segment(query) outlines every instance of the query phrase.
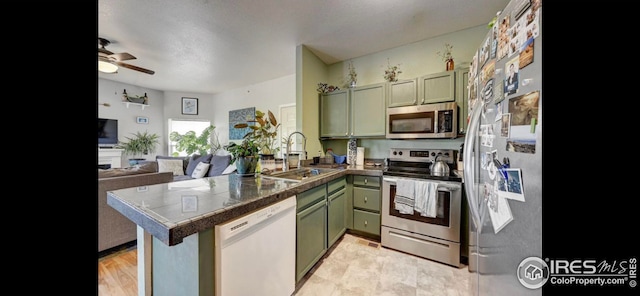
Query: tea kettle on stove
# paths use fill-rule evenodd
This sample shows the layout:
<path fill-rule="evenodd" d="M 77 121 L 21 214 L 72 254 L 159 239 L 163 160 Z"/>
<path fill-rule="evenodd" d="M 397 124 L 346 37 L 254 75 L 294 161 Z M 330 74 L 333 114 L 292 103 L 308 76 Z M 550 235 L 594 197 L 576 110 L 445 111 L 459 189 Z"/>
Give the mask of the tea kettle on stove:
<path fill-rule="evenodd" d="M 430 174 L 433 176 L 449 176 L 450 172 L 450 168 L 446 162 L 442 160 L 438 160 L 438 158 L 443 155 L 442 154 L 438 154 L 433 161 L 430 167 Z"/>

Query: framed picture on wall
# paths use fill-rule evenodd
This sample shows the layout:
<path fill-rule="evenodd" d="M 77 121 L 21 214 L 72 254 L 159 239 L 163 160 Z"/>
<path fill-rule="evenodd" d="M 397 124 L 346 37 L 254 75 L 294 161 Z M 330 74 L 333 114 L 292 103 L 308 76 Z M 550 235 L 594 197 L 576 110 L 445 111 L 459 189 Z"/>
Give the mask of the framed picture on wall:
<path fill-rule="evenodd" d="M 198 100 L 199 99 L 195 98 L 182 97 L 182 114 L 185 115 L 198 115 Z"/>
<path fill-rule="evenodd" d="M 141 124 L 148 124 L 149 122 L 149 121 L 148 117 L 138 116 L 136 118 L 136 123 Z"/>

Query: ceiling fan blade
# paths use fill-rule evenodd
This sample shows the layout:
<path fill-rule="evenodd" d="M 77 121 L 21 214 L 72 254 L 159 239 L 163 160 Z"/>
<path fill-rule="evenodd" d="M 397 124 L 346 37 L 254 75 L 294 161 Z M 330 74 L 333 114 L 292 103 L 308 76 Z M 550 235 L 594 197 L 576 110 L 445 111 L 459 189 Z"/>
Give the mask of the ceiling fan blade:
<path fill-rule="evenodd" d="M 120 53 L 112 54 L 108 55 L 118 61 L 122 61 L 136 59 L 136 57 L 128 53 L 124 52 L 125 53 Z"/>
<path fill-rule="evenodd" d="M 114 53 L 108 50 L 103 47 L 104 48 L 98 48 L 98 52 L 99 54 L 101 53 L 105 55 L 111 55 Z"/>
<path fill-rule="evenodd" d="M 117 61 L 113 61 L 113 63 L 119 66 L 130 69 L 134 70 L 148 74 L 152 75 L 156 72 L 155 71 L 150 70 L 139 67 L 125 63 Z"/>

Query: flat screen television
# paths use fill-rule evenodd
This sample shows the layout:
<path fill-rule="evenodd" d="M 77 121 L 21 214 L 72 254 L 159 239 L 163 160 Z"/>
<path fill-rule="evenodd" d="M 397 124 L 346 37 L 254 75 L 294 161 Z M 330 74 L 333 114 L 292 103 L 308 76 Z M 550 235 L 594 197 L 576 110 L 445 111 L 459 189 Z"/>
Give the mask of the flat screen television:
<path fill-rule="evenodd" d="M 115 147 L 118 143 L 118 121 L 115 119 L 97 118 L 98 126 L 98 147 Z"/>

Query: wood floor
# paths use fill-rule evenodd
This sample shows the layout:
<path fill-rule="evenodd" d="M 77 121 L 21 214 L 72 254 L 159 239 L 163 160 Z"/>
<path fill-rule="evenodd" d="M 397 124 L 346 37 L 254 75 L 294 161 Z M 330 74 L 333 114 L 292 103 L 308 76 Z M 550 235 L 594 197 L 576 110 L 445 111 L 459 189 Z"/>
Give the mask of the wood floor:
<path fill-rule="evenodd" d="M 137 249 L 134 247 L 116 252 L 98 259 L 98 296 L 137 296 Z"/>

